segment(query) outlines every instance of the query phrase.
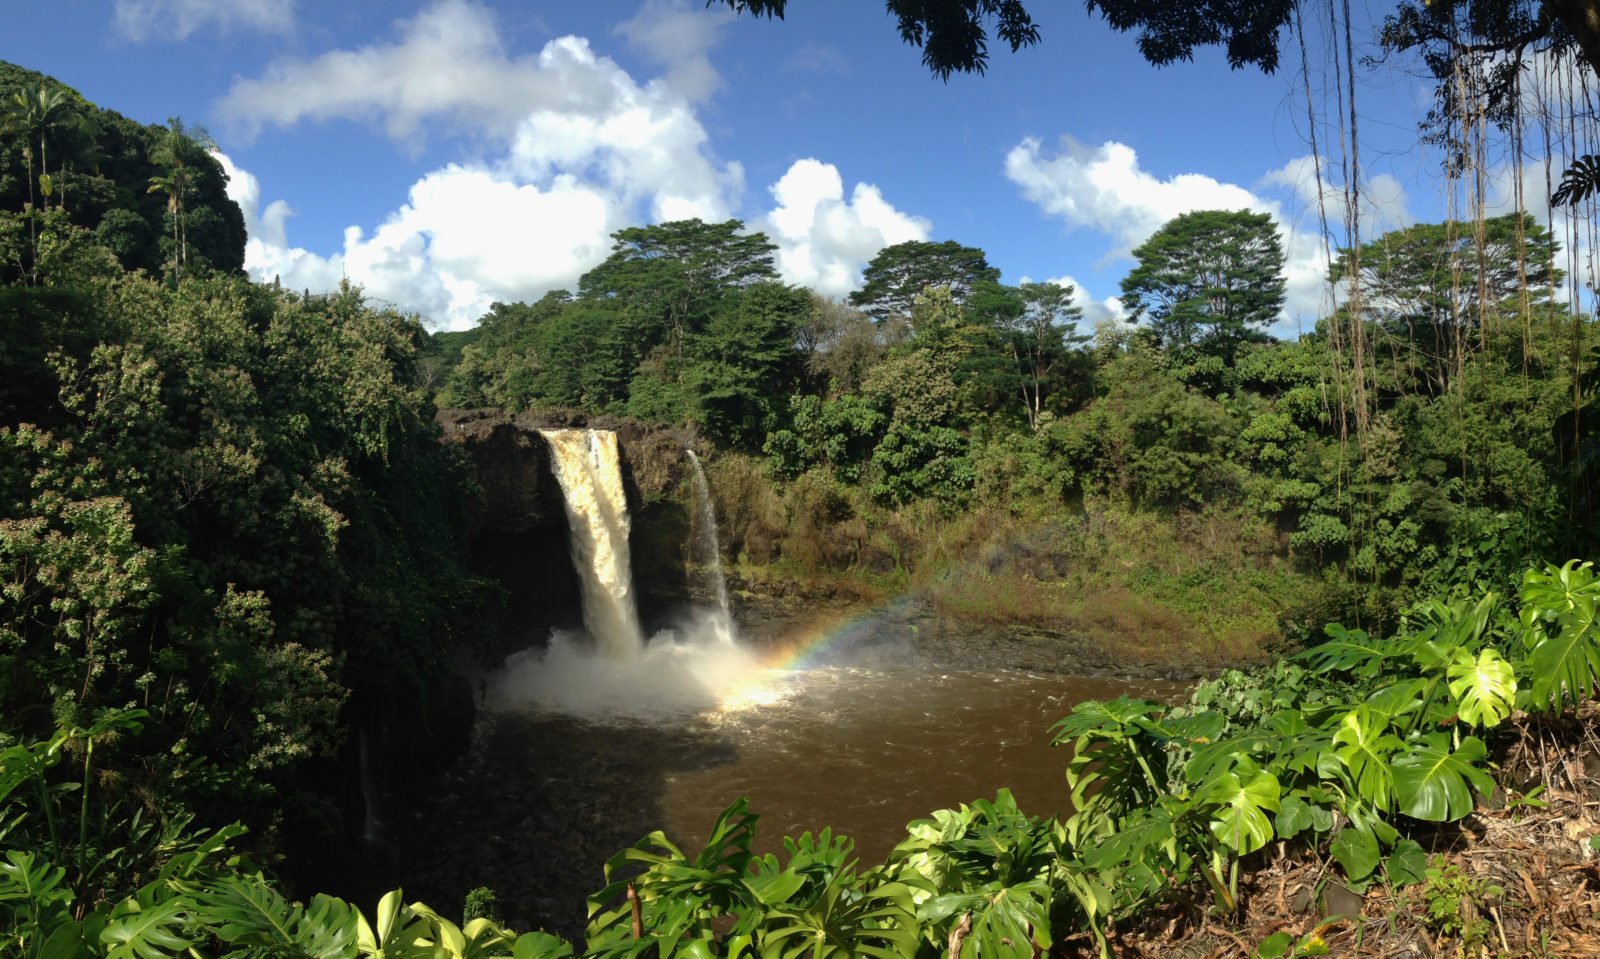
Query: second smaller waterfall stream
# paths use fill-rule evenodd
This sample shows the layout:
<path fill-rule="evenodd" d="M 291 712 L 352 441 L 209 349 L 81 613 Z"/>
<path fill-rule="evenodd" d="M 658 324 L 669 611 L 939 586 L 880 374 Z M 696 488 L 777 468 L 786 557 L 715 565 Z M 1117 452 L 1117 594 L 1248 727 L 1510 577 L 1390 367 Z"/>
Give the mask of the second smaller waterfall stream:
<path fill-rule="evenodd" d="M 719 614 L 731 625 L 732 621 L 726 586 L 726 581 L 720 558 L 720 543 L 714 509 L 708 484 L 698 456 L 693 450 L 684 450 L 691 464 L 696 498 L 695 533 L 693 540 L 699 556 L 691 557 L 704 564 L 709 571 Z"/>

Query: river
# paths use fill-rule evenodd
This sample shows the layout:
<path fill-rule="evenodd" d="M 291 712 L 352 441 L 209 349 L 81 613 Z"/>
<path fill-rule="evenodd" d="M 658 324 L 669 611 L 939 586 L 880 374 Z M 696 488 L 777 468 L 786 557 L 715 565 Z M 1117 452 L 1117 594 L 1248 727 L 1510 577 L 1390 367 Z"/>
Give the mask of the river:
<path fill-rule="evenodd" d="M 835 666 L 770 673 L 742 702 L 669 721 L 581 720 L 524 709 L 491 711 L 481 719 L 472 755 L 413 808 L 387 822 L 382 844 L 371 853 L 379 888 L 406 883 L 408 895 L 453 912 L 468 889 L 484 884 L 496 890 L 509 921 L 573 935 L 582 930 L 584 895 L 602 886 L 601 866 L 611 854 L 658 828 L 692 855 L 704 841 L 718 812 L 742 795 L 761 816 L 757 851 L 781 850 L 781 837 L 828 826 L 854 839 L 864 863 L 880 862 L 901 837 L 908 820 L 1010 787 L 1024 811 L 1043 816 L 1066 811 L 1065 751 L 1051 748 L 1049 726 L 1079 701 L 1125 694 L 1170 699 L 1183 688 L 1171 682 L 913 666 Z"/>

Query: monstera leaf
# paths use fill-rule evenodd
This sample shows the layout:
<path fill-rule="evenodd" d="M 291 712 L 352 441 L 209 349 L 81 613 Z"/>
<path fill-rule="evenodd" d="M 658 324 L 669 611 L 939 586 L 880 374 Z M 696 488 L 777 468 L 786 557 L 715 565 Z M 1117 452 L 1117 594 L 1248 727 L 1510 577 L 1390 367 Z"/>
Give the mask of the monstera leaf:
<path fill-rule="evenodd" d="M 1388 731 L 1389 715 L 1362 704 L 1346 714 L 1333 738 L 1336 756 L 1349 773 L 1359 795 L 1377 809 L 1386 810 L 1393 808 L 1394 782 L 1388 759 L 1402 745 L 1400 740 Z"/>
<path fill-rule="evenodd" d="M 1307 663 L 1313 673 L 1348 672 L 1367 678 L 1377 675 L 1382 668 L 1384 660 L 1401 652 L 1403 648 L 1391 641 L 1373 639 L 1363 630 L 1348 630 L 1336 624 L 1330 624 L 1325 629 L 1328 641 L 1306 650 L 1294 657 Z"/>
<path fill-rule="evenodd" d="M 1147 806 L 1164 790 L 1168 741 L 1149 732 L 1149 715 L 1163 711 L 1159 704 L 1124 697 L 1112 701 L 1083 703 L 1053 727 L 1056 745 L 1071 743 L 1074 753 L 1065 773 L 1077 813 L 1068 827 L 1073 843 L 1080 843 L 1089 835 L 1104 835 L 1117 830 L 1117 822 L 1132 810 Z"/>
<path fill-rule="evenodd" d="M 1262 848 L 1273 836 L 1273 824 L 1266 813 L 1279 811 L 1281 787 L 1276 777 L 1246 759 L 1241 759 L 1234 769 L 1215 778 L 1203 794 L 1204 799 L 1218 805 L 1210 825 L 1211 834 L 1224 846 L 1241 856 Z"/>
<path fill-rule="evenodd" d="M 101 943 L 108 947 L 106 959 L 175 959 L 195 944 L 189 930 L 189 902 L 181 897 L 173 896 L 144 903 L 132 898 L 123 901 L 114 908 L 100 936 Z"/>
<path fill-rule="evenodd" d="M 1570 168 L 1564 171 L 1557 189 L 1551 194 L 1550 203 L 1552 207 L 1567 206 L 1576 206 L 1588 197 L 1600 191 L 1600 158 L 1592 154 L 1577 157 Z"/>
<path fill-rule="evenodd" d="M 1520 595 L 1525 641 L 1531 648 L 1532 698 L 1537 705 L 1559 709 L 1564 700 L 1576 703 L 1593 696 L 1600 671 L 1600 624 L 1597 620 L 1597 610 L 1600 606 L 1600 581 L 1592 572 L 1592 564 L 1572 560 L 1561 567 L 1549 566 L 1543 571 L 1530 570 L 1525 576 Z"/>
<path fill-rule="evenodd" d="M 1454 821 L 1470 813 L 1474 806 L 1471 789 L 1488 794 L 1494 787 L 1493 780 L 1477 766 L 1487 756 L 1484 744 L 1474 736 L 1465 738 L 1458 749 L 1451 753 L 1449 736 L 1441 732 L 1422 737 L 1394 761 L 1394 784 L 1400 811 L 1414 818 L 1437 822 Z"/>
<path fill-rule="evenodd" d="M 1490 727 L 1497 725 L 1508 716 L 1514 703 L 1517 685 L 1513 668 L 1495 649 L 1486 647 L 1481 650 L 1475 660 L 1466 650 L 1458 650 L 1452 660 L 1448 670 L 1450 694 L 1457 700 L 1457 713 L 1463 721 L 1475 726 Z"/>
<path fill-rule="evenodd" d="M 660 831 L 655 831 L 612 857 L 603 868 L 608 885 L 588 899 L 588 936 L 592 942 L 631 938 L 632 903 L 627 899 L 631 889 L 640 906 L 642 924 L 661 944 L 661 955 L 673 954 L 680 939 L 688 943 L 715 935 L 710 922 L 744 902 L 751 891 L 744 878 L 752 858 L 751 845 L 758 816 L 748 811 L 748 799 L 740 797 L 720 814 L 704 847 L 692 861 Z M 639 865 L 646 866 L 642 874 L 632 871 Z"/>
<path fill-rule="evenodd" d="M 1051 889 L 1043 878 L 1009 886 L 996 881 L 967 892 L 947 894 L 933 898 L 918 908 L 917 921 L 944 931 L 953 916 L 970 916 L 970 931 L 964 939 L 960 956 L 1006 956 L 1031 957 L 1048 951 L 1052 939 L 1050 921 Z"/>
<path fill-rule="evenodd" d="M 1055 745 L 1069 744 L 1078 738 L 1088 734 L 1107 735 L 1130 735 L 1136 730 L 1138 722 L 1153 714 L 1162 712 L 1165 708 L 1158 703 L 1124 697 L 1108 701 L 1089 701 L 1076 705 L 1071 714 L 1056 722 L 1052 728 Z"/>
<path fill-rule="evenodd" d="M 796 959 L 805 955 L 814 959 L 843 959 L 860 956 L 888 959 L 913 955 L 920 937 L 909 888 L 900 882 L 874 884 L 872 874 L 858 881 L 852 870 L 842 870 L 834 875 L 809 907 L 803 909 L 773 908 L 767 913 L 754 937 L 760 955 L 766 959 Z"/>
<path fill-rule="evenodd" d="M 36 912 L 48 907 L 70 902 L 72 897 L 71 889 L 64 884 L 65 870 L 30 852 L 8 850 L 0 864 L 0 903 L 22 903 L 31 911 Z"/>
<path fill-rule="evenodd" d="M 356 913 L 345 901 L 319 894 L 305 907 L 288 902 L 259 877 L 226 877 L 197 886 L 191 893 L 197 920 L 212 930 L 224 943 L 272 952 L 290 953 L 310 959 L 340 959 L 353 953 L 357 935 Z"/>

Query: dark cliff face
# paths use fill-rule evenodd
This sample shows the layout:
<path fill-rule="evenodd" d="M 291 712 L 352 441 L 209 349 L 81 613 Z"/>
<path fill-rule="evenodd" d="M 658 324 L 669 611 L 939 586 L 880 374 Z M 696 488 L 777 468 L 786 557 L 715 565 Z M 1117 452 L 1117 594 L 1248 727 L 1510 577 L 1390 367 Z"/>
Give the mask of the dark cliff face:
<path fill-rule="evenodd" d="M 612 430 L 618 434 L 624 484 L 631 517 L 630 550 L 641 617 L 647 633 L 667 624 L 689 602 L 684 564 L 691 509 L 685 449 L 697 444 L 694 434 L 646 426 L 635 421 L 562 412 L 511 415 L 502 411 L 445 409 L 437 414 L 446 442 L 458 443 L 476 468 L 481 497 L 472 544 L 474 566 L 503 587 L 494 648 L 500 655 L 546 642 L 552 630 L 582 628 L 579 579 L 569 556 L 570 535 L 562 494 L 551 469 L 549 448 L 539 429 L 580 428 Z"/>

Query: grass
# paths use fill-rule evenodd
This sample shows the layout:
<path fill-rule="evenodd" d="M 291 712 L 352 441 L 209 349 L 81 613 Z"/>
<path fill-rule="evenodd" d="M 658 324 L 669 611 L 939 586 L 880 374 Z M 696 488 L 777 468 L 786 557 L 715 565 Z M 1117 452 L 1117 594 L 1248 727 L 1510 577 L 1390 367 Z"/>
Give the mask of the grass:
<path fill-rule="evenodd" d="M 989 504 L 953 512 L 929 501 L 889 510 L 820 471 L 781 486 L 773 482 L 757 459 L 728 455 L 709 465 L 725 542 L 736 573 L 747 588 L 860 598 L 865 603 L 914 593 L 925 597 L 941 615 L 982 625 L 1048 629 L 1093 642 L 1105 650 L 1146 661 L 1242 662 L 1261 658 L 1284 640 L 1286 627 L 1316 627 L 1331 597 L 1319 577 L 1296 570 L 1275 530 L 1242 512 L 1217 510 L 1162 515 L 1131 511 L 1106 501 L 1089 501 L 1079 510 L 1054 502 Z"/>

